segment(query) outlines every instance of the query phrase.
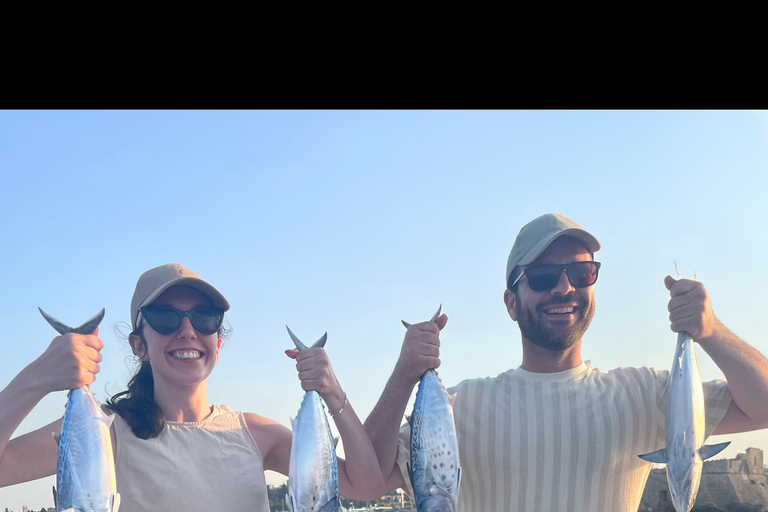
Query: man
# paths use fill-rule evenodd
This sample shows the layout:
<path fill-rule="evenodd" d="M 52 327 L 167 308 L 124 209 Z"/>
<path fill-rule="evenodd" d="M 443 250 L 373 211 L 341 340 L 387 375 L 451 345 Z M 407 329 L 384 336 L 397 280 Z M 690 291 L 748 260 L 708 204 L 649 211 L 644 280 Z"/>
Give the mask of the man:
<path fill-rule="evenodd" d="M 637 456 L 664 447 L 664 415 L 669 372 L 648 368 L 620 368 L 604 373 L 584 362 L 581 356 L 582 337 L 595 312 L 594 286 L 600 267 L 593 254 L 601 248 L 597 239 L 575 222 L 561 215 L 546 214 L 528 223 L 518 234 L 508 259 L 504 299 L 509 315 L 521 329 L 523 358 L 521 366 L 493 378 L 466 380 L 448 391 L 455 394 L 454 411 L 462 472 L 458 509 L 462 512 L 524 511 L 529 512 L 636 512 L 651 465 Z M 720 368 L 728 381 L 705 382 L 706 435 L 740 432 L 768 427 L 768 360 L 726 328 L 713 314 L 706 290 L 700 282 L 667 276 L 664 281 L 671 295 L 669 306 L 672 331 L 687 331 Z M 413 389 L 424 370 L 439 367 L 439 333 L 448 320 L 444 314 L 434 322 L 417 323 L 408 329 L 396 367 L 381 397 L 365 424 L 390 488 L 403 487 L 411 491 L 405 466 L 408 459 L 408 427 L 403 427 L 398 439 L 399 423 Z"/>

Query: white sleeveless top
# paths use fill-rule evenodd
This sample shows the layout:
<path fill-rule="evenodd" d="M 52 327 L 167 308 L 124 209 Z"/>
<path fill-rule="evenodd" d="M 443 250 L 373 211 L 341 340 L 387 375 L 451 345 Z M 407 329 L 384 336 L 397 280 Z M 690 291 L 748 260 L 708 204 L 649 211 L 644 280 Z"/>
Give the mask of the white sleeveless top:
<path fill-rule="evenodd" d="M 166 422 L 166 426 L 157 437 L 144 440 L 137 438 L 119 415 L 115 415 L 116 451 L 115 459 L 117 490 L 121 497 L 120 512 L 150 512 L 165 511 L 205 512 L 229 510 L 246 510 L 258 512 L 269 512 L 267 491 L 263 467 L 263 458 L 255 441 L 248 430 L 242 412 L 230 410 L 227 406 L 212 405 L 212 414 L 198 422 Z"/>

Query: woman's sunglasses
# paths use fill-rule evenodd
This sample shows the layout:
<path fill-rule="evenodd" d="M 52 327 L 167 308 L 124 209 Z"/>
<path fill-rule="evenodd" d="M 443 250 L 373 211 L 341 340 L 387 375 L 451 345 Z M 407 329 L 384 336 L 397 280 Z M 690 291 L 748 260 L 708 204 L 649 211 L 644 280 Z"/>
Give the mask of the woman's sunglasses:
<path fill-rule="evenodd" d="M 510 291 L 518 283 L 523 276 L 527 276 L 528 286 L 534 291 L 541 292 L 550 290 L 556 287 L 564 269 L 571 285 L 576 288 L 583 288 L 593 285 L 597 280 L 601 263 L 594 261 L 583 261 L 561 265 L 551 264 L 541 265 L 525 268 L 521 274 L 509 285 Z"/>
<path fill-rule="evenodd" d="M 140 308 L 141 313 L 151 328 L 160 334 L 165 335 L 171 334 L 180 328 L 184 317 L 188 317 L 193 327 L 202 334 L 208 335 L 217 332 L 223 323 L 223 312 L 219 309 L 211 307 L 204 307 L 198 308 L 188 311 L 180 311 L 174 308 L 167 306 L 145 306 Z"/>

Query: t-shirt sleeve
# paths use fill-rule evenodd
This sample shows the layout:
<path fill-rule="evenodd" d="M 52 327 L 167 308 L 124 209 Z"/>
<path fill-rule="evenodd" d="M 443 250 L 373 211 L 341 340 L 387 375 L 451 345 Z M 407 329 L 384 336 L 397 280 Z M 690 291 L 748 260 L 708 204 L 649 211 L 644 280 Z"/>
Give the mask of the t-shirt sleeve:
<path fill-rule="evenodd" d="M 714 431 L 726 414 L 732 402 L 732 397 L 726 381 L 720 380 L 714 380 L 702 383 L 704 395 L 705 407 L 705 437 L 708 437 Z"/>
<path fill-rule="evenodd" d="M 408 465 L 410 462 L 410 427 L 408 423 L 406 423 L 401 427 L 398 439 L 398 451 L 396 461 L 402 476 L 405 483 L 403 489 L 407 494 L 413 498 L 414 494 L 408 471 Z"/>

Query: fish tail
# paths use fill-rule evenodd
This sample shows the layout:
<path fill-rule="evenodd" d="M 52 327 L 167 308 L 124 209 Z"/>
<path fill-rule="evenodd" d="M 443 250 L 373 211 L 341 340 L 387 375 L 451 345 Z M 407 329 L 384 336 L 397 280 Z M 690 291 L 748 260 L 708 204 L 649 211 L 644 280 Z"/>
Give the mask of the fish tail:
<path fill-rule="evenodd" d="M 101 311 L 81 325 L 77 327 L 72 327 L 65 324 L 43 311 L 39 306 L 38 309 L 44 318 L 59 334 L 63 335 L 68 333 L 87 334 L 91 334 L 100 324 L 105 314 L 105 310 L 104 307 Z"/>

